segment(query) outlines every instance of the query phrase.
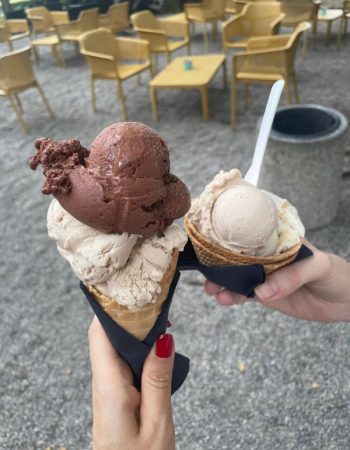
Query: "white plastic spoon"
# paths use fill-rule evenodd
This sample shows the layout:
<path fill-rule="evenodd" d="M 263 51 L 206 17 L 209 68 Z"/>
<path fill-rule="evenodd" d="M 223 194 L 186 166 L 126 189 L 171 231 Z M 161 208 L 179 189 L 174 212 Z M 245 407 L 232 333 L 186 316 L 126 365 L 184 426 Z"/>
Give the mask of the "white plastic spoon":
<path fill-rule="evenodd" d="M 273 121 L 280 98 L 282 92 L 284 87 L 284 80 L 278 80 L 272 86 L 266 107 L 262 120 L 255 148 L 251 166 L 249 168 L 245 176 L 245 180 L 256 186 L 257 186 L 258 181 L 262 165 L 265 151 Z"/>

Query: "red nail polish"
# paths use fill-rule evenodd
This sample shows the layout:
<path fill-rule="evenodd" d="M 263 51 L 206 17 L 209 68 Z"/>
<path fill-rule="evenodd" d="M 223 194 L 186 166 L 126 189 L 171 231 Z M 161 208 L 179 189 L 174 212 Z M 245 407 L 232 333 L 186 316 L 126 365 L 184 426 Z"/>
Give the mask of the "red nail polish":
<path fill-rule="evenodd" d="M 168 320 L 167 319 L 166 326 L 167 327 L 171 327 L 172 325 L 172 323 Z"/>
<path fill-rule="evenodd" d="M 156 342 L 156 355 L 161 358 L 169 358 L 172 352 L 173 342 L 172 334 L 166 333 L 160 336 L 159 336 Z"/>

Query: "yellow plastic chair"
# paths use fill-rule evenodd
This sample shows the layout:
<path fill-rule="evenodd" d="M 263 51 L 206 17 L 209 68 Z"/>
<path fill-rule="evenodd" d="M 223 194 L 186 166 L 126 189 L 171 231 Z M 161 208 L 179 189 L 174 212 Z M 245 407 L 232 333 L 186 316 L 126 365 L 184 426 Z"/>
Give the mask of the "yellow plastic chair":
<path fill-rule="evenodd" d="M 187 51 L 187 54 L 190 54 L 190 45 L 189 26 L 185 17 L 182 19 L 178 19 L 176 14 L 173 21 L 171 15 L 164 18 L 157 18 L 149 11 L 142 11 L 129 16 L 134 29 L 137 31 L 139 37 L 148 41 L 150 45 L 151 52 L 155 57 L 155 68 L 157 64 L 157 55 L 160 53 L 165 53 L 168 63 L 171 59 L 171 54 L 181 48 L 186 47 Z"/>
<path fill-rule="evenodd" d="M 190 47 L 189 26 L 187 21 L 181 21 L 177 20 L 171 21 L 170 18 L 162 19 L 158 19 L 149 11 L 141 11 L 130 16 L 133 27 L 137 32 L 140 39 L 146 40 L 149 42 L 151 51 L 155 58 L 155 71 L 157 68 L 157 55 L 160 53 L 165 53 L 168 64 L 171 59 L 171 54 L 181 48 L 186 47 L 188 56 L 190 53 Z"/>
<path fill-rule="evenodd" d="M 23 91 L 32 88 L 38 89 L 39 93 L 42 98 L 48 112 L 52 118 L 55 117 L 53 113 L 42 89 L 34 75 L 30 59 L 30 48 L 26 46 L 26 48 L 8 53 L 0 57 L 0 95 L 8 97 L 12 107 L 16 114 L 18 121 L 25 132 L 29 131 L 25 123 L 22 115 L 23 109 L 18 94 Z"/>
<path fill-rule="evenodd" d="M 30 21 L 32 29 L 32 33 L 34 36 L 38 34 L 45 33 L 45 34 L 55 32 L 55 26 L 62 24 L 68 24 L 69 20 L 68 11 L 50 11 L 45 7 L 40 6 L 40 7 L 27 8 L 25 11 L 27 19 Z"/>
<path fill-rule="evenodd" d="M 312 24 L 312 28 L 313 46 L 315 47 L 316 42 L 317 28 L 317 22 L 318 12 L 321 4 L 321 0 L 281 0 L 282 13 L 286 14 L 282 22 L 282 26 L 294 28 L 302 22 L 307 21 Z"/>
<path fill-rule="evenodd" d="M 225 12 L 226 0 L 203 0 L 200 4 L 196 3 L 188 3 L 184 4 L 184 9 L 187 20 L 190 24 L 198 23 L 202 24 L 203 38 L 204 44 L 206 51 L 208 48 L 208 40 L 206 24 L 211 23 L 212 25 L 212 36 L 214 39 L 217 29 L 217 21 L 225 21 Z"/>
<path fill-rule="evenodd" d="M 337 41 L 337 49 L 339 49 L 341 45 L 341 38 L 343 33 L 344 35 L 347 31 L 347 22 L 350 18 L 350 0 L 345 0 L 343 3 L 343 13 L 340 24 L 339 29 Z"/>
<path fill-rule="evenodd" d="M 231 93 L 231 126 L 235 128 L 236 122 L 236 91 L 238 83 L 245 83 L 245 107 L 247 107 L 248 101 L 248 87 L 249 83 L 273 83 L 280 79 L 284 79 L 287 104 L 291 104 L 291 97 L 289 83 L 290 77 L 293 82 L 295 92 L 296 102 L 299 103 L 299 97 L 296 76 L 294 66 L 295 56 L 298 42 L 301 34 L 310 29 L 311 25 L 307 22 L 300 23 L 292 34 L 285 34 L 281 35 L 250 39 L 245 53 L 235 54 L 233 58 L 233 63 Z"/>
<path fill-rule="evenodd" d="M 86 57 L 89 68 L 89 77 L 93 111 L 96 111 L 96 96 L 94 86 L 95 79 L 100 79 L 115 80 L 117 83 L 117 94 L 119 98 L 122 110 L 124 120 L 128 120 L 128 116 L 122 86 L 122 82 L 127 79 L 136 75 L 138 76 L 144 71 L 149 70 L 151 76 L 152 74 L 150 51 L 148 42 L 140 39 L 116 37 L 108 29 L 98 29 L 85 33 L 80 40 L 80 51 Z"/>
<path fill-rule="evenodd" d="M 78 44 L 81 36 L 86 32 L 98 28 L 98 8 L 94 8 L 92 9 L 88 9 L 80 12 L 78 19 L 74 21 L 71 21 L 67 24 L 57 24 L 56 27 L 60 40 L 64 42 L 66 41 L 71 42 Z"/>
<path fill-rule="evenodd" d="M 99 16 L 98 21 L 99 27 L 103 27 L 109 29 L 114 33 L 122 32 L 129 28 L 129 2 L 124 2 L 122 3 L 114 4 L 110 6 L 107 13 Z"/>
<path fill-rule="evenodd" d="M 8 45 L 10 51 L 14 50 L 13 49 L 13 42 L 17 40 L 29 37 L 30 33 L 29 27 L 27 21 L 24 19 L 19 19 L 7 20 L 0 17 L 0 42 L 6 42 Z"/>
<path fill-rule="evenodd" d="M 234 0 L 226 0 L 224 12 L 228 15 L 233 15 L 238 13 L 239 12 L 237 8 L 237 6 Z"/>
<path fill-rule="evenodd" d="M 42 47 L 50 47 L 57 64 L 60 66 L 65 66 L 64 60 L 60 46 L 60 40 L 57 34 L 54 22 L 49 10 L 44 7 L 37 7 L 33 8 L 28 8 L 26 11 L 27 18 L 31 24 L 32 28 L 32 36 L 35 36 L 31 40 L 31 45 L 37 63 L 40 61 L 39 48 Z M 65 12 L 65 15 L 55 16 L 56 18 L 60 17 L 62 24 L 68 18 Z M 45 35 L 41 37 L 36 37 L 42 35 L 43 34 Z"/>
<path fill-rule="evenodd" d="M 278 33 L 279 27 L 285 15 L 281 11 L 281 5 L 277 2 L 265 3 L 246 4 L 240 14 L 235 16 L 227 21 L 223 25 L 223 44 L 225 55 L 230 48 L 237 48 L 246 49 L 248 44 L 248 40 L 253 37 L 266 36 L 272 35 Z"/>

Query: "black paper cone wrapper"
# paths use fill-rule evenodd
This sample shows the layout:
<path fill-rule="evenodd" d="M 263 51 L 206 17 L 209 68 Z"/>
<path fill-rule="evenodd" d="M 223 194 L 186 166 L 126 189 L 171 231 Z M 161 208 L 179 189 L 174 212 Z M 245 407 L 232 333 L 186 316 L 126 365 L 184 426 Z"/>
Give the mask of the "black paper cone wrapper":
<path fill-rule="evenodd" d="M 199 262 L 190 239 L 179 256 L 177 269 L 162 310 L 156 322 L 144 341 L 140 341 L 126 331 L 109 317 L 91 295 L 81 281 L 80 286 L 96 315 L 100 321 L 110 341 L 115 349 L 129 365 L 133 373 L 135 386 L 140 390 L 143 364 L 157 338 L 166 331 L 166 326 L 170 307 L 175 289 L 180 276 L 179 270 L 198 270 L 208 279 L 228 289 L 245 296 L 252 297 L 257 286 L 265 281 L 266 274 L 262 265 L 256 265 L 208 267 Z M 172 394 L 181 387 L 189 371 L 189 359 L 176 352 L 172 380 Z M 292 263 L 303 259 L 312 255 L 312 251 L 307 247 L 303 245 L 300 249 L 296 258 Z"/>
<path fill-rule="evenodd" d="M 104 329 L 110 341 L 115 349 L 128 364 L 133 373 L 135 386 L 140 390 L 143 364 L 157 338 L 166 331 L 169 310 L 175 289 L 180 276 L 178 269 L 170 286 L 168 295 L 164 303 L 163 308 L 154 325 L 144 341 L 140 341 L 126 331 L 109 317 L 91 295 L 82 282 L 79 284 L 82 290 Z M 172 379 L 172 393 L 174 393 L 183 383 L 187 376 L 189 369 L 189 359 L 179 353 L 175 353 L 174 365 Z"/>
<path fill-rule="evenodd" d="M 266 275 L 263 266 L 258 264 L 250 265 L 222 266 L 208 266 L 204 265 L 198 260 L 190 239 L 186 245 L 184 251 L 180 253 L 178 263 L 178 270 L 198 270 L 209 280 L 225 288 L 247 297 L 254 297 L 254 290 L 257 286 L 265 281 Z M 292 264 L 312 255 L 312 251 L 303 244 Z"/>

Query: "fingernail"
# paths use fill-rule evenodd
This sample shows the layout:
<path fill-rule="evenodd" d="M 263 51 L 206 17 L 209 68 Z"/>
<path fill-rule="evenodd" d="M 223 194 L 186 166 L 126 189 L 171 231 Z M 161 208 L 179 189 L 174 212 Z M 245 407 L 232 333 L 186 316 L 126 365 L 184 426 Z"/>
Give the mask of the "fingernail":
<path fill-rule="evenodd" d="M 267 300 L 273 297 L 277 294 L 277 290 L 273 283 L 269 282 L 271 281 L 266 281 L 266 282 L 256 288 L 255 291 L 256 294 L 260 300 Z"/>
<path fill-rule="evenodd" d="M 167 333 L 164 334 L 160 336 L 159 336 L 156 342 L 156 356 L 160 357 L 161 358 L 169 358 L 172 352 L 173 342 L 173 338 L 171 334 Z"/>

